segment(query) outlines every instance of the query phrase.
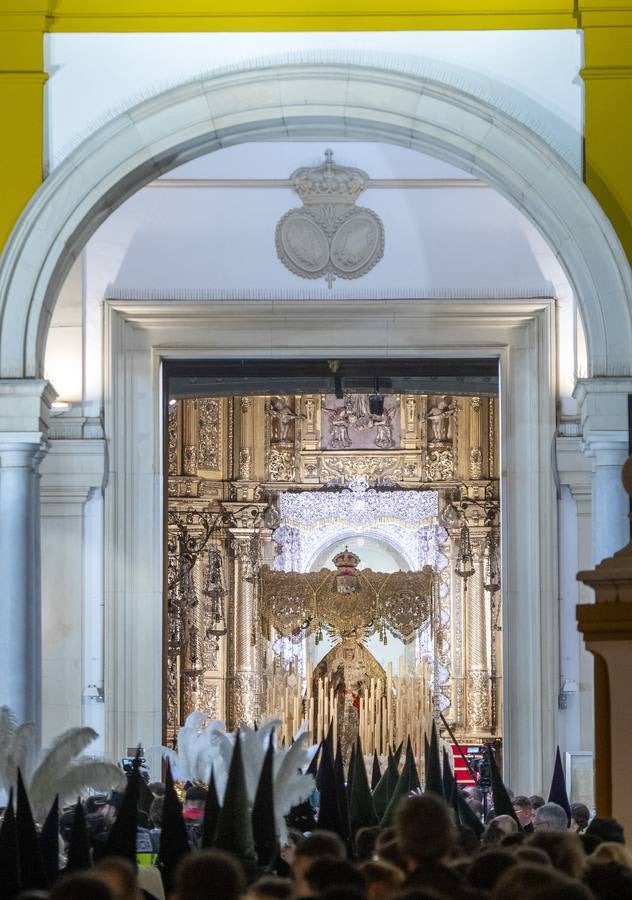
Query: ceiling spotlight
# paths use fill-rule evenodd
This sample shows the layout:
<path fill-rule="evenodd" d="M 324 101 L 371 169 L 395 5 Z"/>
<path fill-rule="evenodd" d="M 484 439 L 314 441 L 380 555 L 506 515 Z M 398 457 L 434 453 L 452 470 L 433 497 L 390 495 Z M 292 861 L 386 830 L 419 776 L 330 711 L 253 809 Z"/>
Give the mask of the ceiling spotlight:
<path fill-rule="evenodd" d="M 371 415 L 378 416 L 382 416 L 384 411 L 384 397 L 379 392 L 379 382 L 377 376 L 374 381 L 374 393 L 369 395 L 368 399 L 369 401 L 369 408 Z"/>

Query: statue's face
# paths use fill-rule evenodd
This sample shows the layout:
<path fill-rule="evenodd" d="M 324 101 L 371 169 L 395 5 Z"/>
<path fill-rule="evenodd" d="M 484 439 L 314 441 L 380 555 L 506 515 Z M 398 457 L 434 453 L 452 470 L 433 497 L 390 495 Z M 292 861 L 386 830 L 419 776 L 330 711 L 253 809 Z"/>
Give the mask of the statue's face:
<path fill-rule="evenodd" d="M 356 654 L 354 649 L 350 648 L 345 648 L 343 651 L 343 659 L 347 662 L 351 662 L 355 661 L 355 656 Z"/>

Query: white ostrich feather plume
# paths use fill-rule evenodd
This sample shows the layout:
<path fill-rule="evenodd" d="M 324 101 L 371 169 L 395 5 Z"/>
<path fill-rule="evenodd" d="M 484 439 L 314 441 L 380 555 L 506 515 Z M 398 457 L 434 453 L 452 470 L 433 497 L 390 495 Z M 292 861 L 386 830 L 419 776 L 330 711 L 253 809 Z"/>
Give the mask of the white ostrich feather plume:
<path fill-rule="evenodd" d="M 122 786 L 125 781 L 124 773 L 113 763 L 100 758 L 83 756 L 83 751 L 99 736 L 92 728 L 83 727 L 70 729 L 57 736 L 48 748 L 37 755 L 35 727 L 32 723 L 17 724 L 16 717 L 8 707 L 0 707 L 0 791 L 6 800 L 17 779 L 17 768 L 21 770 L 35 818 L 42 820 L 58 793 L 62 804 L 94 791 L 108 791 Z"/>
<path fill-rule="evenodd" d="M 223 723 L 211 719 L 203 713 L 197 712 L 190 715 L 178 733 L 178 750 L 162 747 L 163 756 L 170 761 L 174 777 L 180 780 L 208 784 L 212 769 L 220 804 L 223 800 L 237 732 L 227 732 Z M 287 832 L 284 818 L 292 808 L 308 799 L 314 787 L 314 778 L 303 773 L 316 749 L 310 745 L 310 736 L 302 727 L 298 733 L 292 746 L 286 749 L 276 749 L 274 759 L 274 793 L 275 817 L 280 839 L 284 842 Z M 279 719 L 267 719 L 257 730 L 244 725 L 239 730 L 247 791 L 250 804 L 254 803 L 257 787 L 271 735 L 282 725 Z"/>

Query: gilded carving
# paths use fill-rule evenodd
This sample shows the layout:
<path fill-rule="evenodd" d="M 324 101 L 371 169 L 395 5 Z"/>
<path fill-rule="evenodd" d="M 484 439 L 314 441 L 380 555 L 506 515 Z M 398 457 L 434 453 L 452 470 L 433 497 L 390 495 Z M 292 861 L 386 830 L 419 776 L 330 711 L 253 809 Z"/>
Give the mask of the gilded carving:
<path fill-rule="evenodd" d="M 467 713 L 468 731 L 473 732 L 488 732 L 490 725 L 490 711 L 489 698 L 490 676 L 488 671 L 481 670 L 467 673 Z"/>
<path fill-rule="evenodd" d="M 362 456 L 353 455 L 343 456 L 327 456 L 323 455 L 320 460 L 320 481 L 324 483 L 334 480 L 338 480 L 345 483 L 357 477 L 362 477 L 371 483 L 386 478 L 401 482 L 405 477 L 404 457 L 400 456 L 384 456 L 380 455 Z"/>
<path fill-rule="evenodd" d="M 296 472 L 294 453 L 294 447 L 292 443 L 291 445 L 284 447 L 279 445 L 271 447 L 269 455 L 268 469 L 270 480 L 276 482 L 287 482 L 295 480 Z"/>
<path fill-rule="evenodd" d="M 495 428 L 495 402 L 493 397 L 488 398 L 488 473 L 490 478 L 494 478 L 495 460 L 495 445 L 496 441 Z"/>
<path fill-rule="evenodd" d="M 247 481 L 251 479 L 252 470 L 251 463 L 251 453 L 250 448 L 245 448 L 241 447 L 239 453 L 239 479 L 242 480 Z"/>
<path fill-rule="evenodd" d="M 198 399 L 198 465 L 199 469 L 216 471 L 221 469 L 222 462 L 221 453 L 221 415 L 222 403 L 221 398 L 212 398 Z"/>
<path fill-rule="evenodd" d="M 294 440 L 294 424 L 297 420 L 305 418 L 305 415 L 296 412 L 292 409 L 290 397 L 273 397 L 266 403 L 265 408 L 271 423 L 270 443 L 285 443 Z"/>
<path fill-rule="evenodd" d="M 251 398 L 248 396 L 242 396 L 240 399 L 240 408 L 242 414 L 247 414 L 251 407 Z"/>
<path fill-rule="evenodd" d="M 169 405 L 168 420 L 168 475 L 178 475 L 177 459 L 178 437 L 178 407 L 177 403 L 173 402 Z"/>
<path fill-rule="evenodd" d="M 426 458 L 426 480 L 434 482 L 448 481 L 454 479 L 454 453 L 449 447 L 445 449 L 435 449 L 430 451 Z"/>
<path fill-rule="evenodd" d="M 478 479 L 482 477 L 482 452 L 480 447 L 472 447 L 470 451 L 470 477 L 474 479 Z"/>
<path fill-rule="evenodd" d="M 183 466 L 184 474 L 189 475 L 197 475 L 197 448 L 193 445 L 187 445 L 184 447 L 183 460 Z"/>
<path fill-rule="evenodd" d="M 457 411 L 457 405 L 451 398 L 445 395 L 442 395 L 437 398 L 435 403 L 431 406 L 426 415 L 431 431 L 431 443 L 445 443 L 452 439 L 452 423 Z"/>

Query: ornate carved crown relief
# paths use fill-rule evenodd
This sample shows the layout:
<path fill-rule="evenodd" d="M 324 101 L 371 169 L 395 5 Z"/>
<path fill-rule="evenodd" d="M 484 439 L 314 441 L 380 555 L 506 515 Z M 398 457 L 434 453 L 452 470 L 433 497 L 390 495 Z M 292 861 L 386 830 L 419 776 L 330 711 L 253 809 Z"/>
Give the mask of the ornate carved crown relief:
<path fill-rule="evenodd" d="M 337 277 L 348 279 L 358 278 L 370 271 L 384 255 L 384 229 L 380 218 L 371 209 L 355 206 L 357 198 L 366 187 L 369 177 L 363 170 L 333 164 L 333 151 L 327 149 L 325 153 L 325 162 L 319 166 L 298 168 L 290 177 L 295 190 L 301 198 L 304 206 L 291 209 L 279 221 L 276 228 L 276 245 L 278 258 L 291 271 L 300 277 L 313 279 L 324 277 L 330 288 Z"/>

